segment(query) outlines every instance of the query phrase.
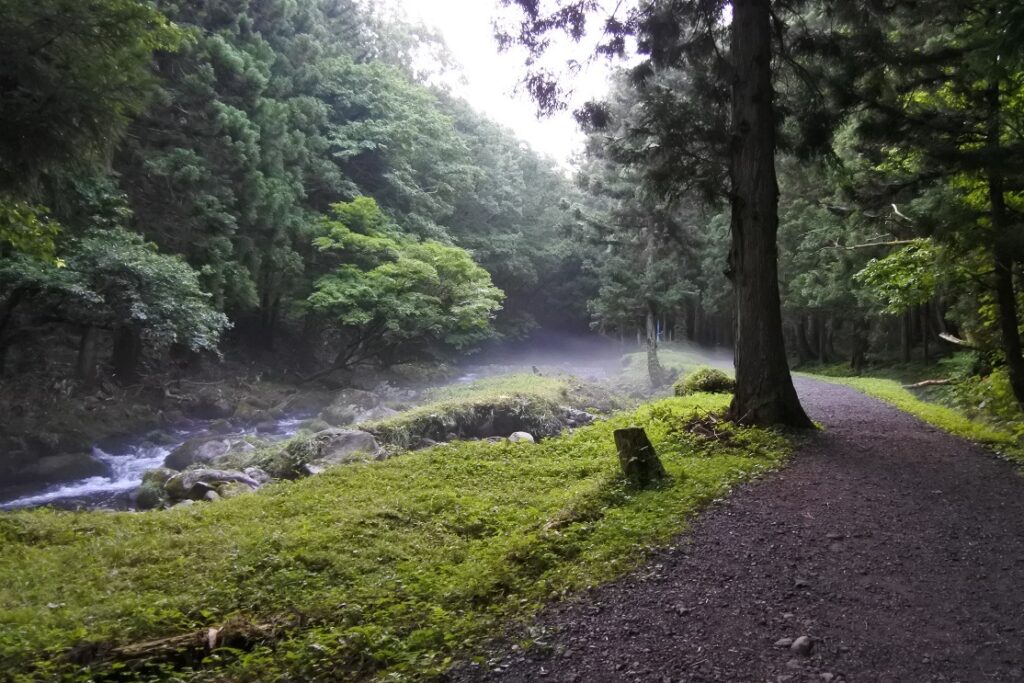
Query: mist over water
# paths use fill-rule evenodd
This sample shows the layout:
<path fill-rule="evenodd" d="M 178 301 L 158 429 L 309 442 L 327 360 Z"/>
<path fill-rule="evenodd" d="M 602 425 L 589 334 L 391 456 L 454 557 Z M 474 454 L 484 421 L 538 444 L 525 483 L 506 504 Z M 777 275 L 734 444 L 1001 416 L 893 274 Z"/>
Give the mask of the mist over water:
<path fill-rule="evenodd" d="M 561 372 L 574 375 L 582 379 L 593 381 L 611 379 L 623 369 L 623 355 L 645 351 L 647 347 L 632 340 L 621 341 L 596 334 L 578 334 L 540 330 L 523 340 L 507 340 L 496 344 L 468 358 L 460 366 L 465 372 L 460 379 L 467 381 L 489 375 L 517 372 L 531 372 L 535 368 L 543 373 Z M 661 349 L 680 352 L 692 357 L 694 365 L 707 365 L 731 370 L 733 363 L 732 349 L 706 348 L 686 341 L 661 344 Z"/>

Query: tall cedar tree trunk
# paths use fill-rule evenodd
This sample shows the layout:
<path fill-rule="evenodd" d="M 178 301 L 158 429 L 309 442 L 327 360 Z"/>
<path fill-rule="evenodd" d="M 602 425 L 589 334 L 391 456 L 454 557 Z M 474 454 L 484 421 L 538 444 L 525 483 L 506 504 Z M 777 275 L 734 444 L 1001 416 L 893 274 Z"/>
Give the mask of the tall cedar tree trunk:
<path fill-rule="evenodd" d="M 139 364 L 141 360 L 142 344 L 139 331 L 130 326 L 121 326 L 115 334 L 114 343 L 112 353 L 112 363 L 115 377 L 117 382 L 122 385 L 132 384 L 139 379 Z"/>
<path fill-rule="evenodd" d="M 732 93 L 731 214 L 732 241 L 729 268 L 736 298 L 736 335 L 735 348 L 736 390 L 730 411 L 733 418 L 748 424 L 772 425 L 779 424 L 808 428 L 813 426 L 801 406 L 792 382 L 784 346 L 777 267 L 778 189 L 775 167 L 776 148 L 771 65 L 772 58 L 770 0 L 734 0 L 731 33 L 731 50 L 734 72 Z"/>
<path fill-rule="evenodd" d="M 646 336 L 646 352 L 649 377 L 652 387 L 660 387 L 664 380 L 664 374 L 657 355 L 658 342 L 657 335 L 655 302 L 647 299 L 646 306 L 645 330 Z M 650 226 L 647 231 L 646 260 L 647 275 L 649 277 L 654 265 L 654 254 L 656 246 L 654 230 Z"/>
<path fill-rule="evenodd" d="M 98 378 L 97 367 L 97 344 L 99 331 L 96 327 L 89 325 L 84 328 L 81 335 L 76 366 L 76 376 L 87 389 L 94 386 Z"/>
<path fill-rule="evenodd" d="M 991 221 L 994 233 L 993 251 L 994 271 L 994 281 L 1003 348 L 1012 390 L 1019 404 L 1024 408 L 1024 357 L 1022 351 L 1013 275 L 1013 252 L 1008 244 L 1009 230 L 1003 175 L 997 160 L 988 171 L 988 186 L 991 209 Z M 989 109 L 988 152 L 994 159 L 1001 143 L 1000 87 L 997 81 L 990 85 L 987 94 Z"/>

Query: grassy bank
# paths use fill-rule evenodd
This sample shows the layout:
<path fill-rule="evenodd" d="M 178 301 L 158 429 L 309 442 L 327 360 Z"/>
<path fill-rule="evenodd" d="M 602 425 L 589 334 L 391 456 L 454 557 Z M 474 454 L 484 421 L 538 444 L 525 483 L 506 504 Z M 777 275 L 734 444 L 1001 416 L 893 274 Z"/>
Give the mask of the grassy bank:
<path fill-rule="evenodd" d="M 724 409 L 728 397 L 700 395 L 657 402 L 538 444 L 462 442 L 407 454 L 389 461 L 346 466 L 301 481 L 274 483 L 258 493 L 208 505 L 150 513 L 70 513 L 42 509 L 0 515 L 0 669 L 18 681 L 55 678 L 148 680 L 174 675 L 182 680 L 355 680 L 373 676 L 397 680 L 444 670 L 454 652 L 467 652 L 508 619 L 530 615 L 544 602 L 584 586 L 612 578 L 640 562 L 646 549 L 679 533 L 693 513 L 743 480 L 779 466 L 790 450 L 784 438 L 769 431 L 742 429 L 725 441 L 708 441 L 681 428 L 695 412 Z M 227 622 L 272 625 L 197 662 L 181 659 L 111 664 L 109 648 L 199 630 Z M 611 430 L 629 424 L 645 425 L 672 479 L 658 489 L 639 492 L 624 488 L 618 477 Z M 75 647 L 82 664 L 71 664 L 64 656 Z"/>
<path fill-rule="evenodd" d="M 988 447 L 1024 466 L 1024 448 L 1018 436 L 1001 426 L 970 417 L 959 409 L 922 399 L 903 386 L 901 381 L 885 377 L 844 377 L 830 371 L 829 374 L 808 374 L 816 379 L 849 386 L 886 402 L 916 416 L 926 422 L 945 431 Z M 882 371 L 890 375 L 897 371 L 890 369 Z"/>

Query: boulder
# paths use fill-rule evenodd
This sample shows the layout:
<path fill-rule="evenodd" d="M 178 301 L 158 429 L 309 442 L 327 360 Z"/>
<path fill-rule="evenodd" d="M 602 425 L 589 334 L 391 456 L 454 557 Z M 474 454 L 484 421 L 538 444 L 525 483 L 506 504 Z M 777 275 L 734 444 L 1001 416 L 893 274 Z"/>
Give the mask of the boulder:
<path fill-rule="evenodd" d="M 91 477 L 110 476 L 111 470 L 108 464 L 87 453 L 53 455 L 36 458 L 26 458 L 13 467 L 11 472 L 5 472 L 5 484 L 25 483 L 44 484 L 54 484 L 74 481 Z"/>
<path fill-rule="evenodd" d="M 218 392 L 211 391 L 201 393 L 193 402 L 188 405 L 186 410 L 190 417 L 202 419 L 221 419 L 230 417 L 234 414 L 235 408 L 230 401 L 229 401 Z"/>
<path fill-rule="evenodd" d="M 136 509 L 143 510 L 149 510 L 164 507 L 168 502 L 168 497 L 161 484 L 143 481 L 145 482 L 132 492 L 130 499 Z"/>
<path fill-rule="evenodd" d="M 359 460 L 380 458 L 383 452 L 372 434 L 363 431 L 329 428 L 307 437 L 296 438 L 266 462 L 266 469 L 272 477 L 292 479 L 319 473 L 330 467 Z"/>
<path fill-rule="evenodd" d="M 154 484 L 161 487 L 171 478 L 178 473 L 174 470 L 163 467 L 148 470 L 143 474 L 142 481 L 143 484 Z"/>
<path fill-rule="evenodd" d="M 368 408 L 373 407 L 379 404 L 380 400 L 379 396 L 373 392 L 360 389 L 348 388 L 337 393 L 333 401 L 333 405 L 353 405 L 362 408 Z"/>
<path fill-rule="evenodd" d="M 181 470 L 198 463 L 207 463 L 227 453 L 231 448 L 231 440 L 218 437 L 197 437 L 187 441 L 170 453 L 165 460 L 164 466 L 176 470 Z"/>
<path fill-rule="evenodd" d="M 356 406 L 353 404 L 347 405 L 335 403 L 323 410 L 319 415 L 319 419 L 332 427 L 343 427 L 352 424 L 356 421 L 357 413 Z"/>
<path fill-rule="evenodd" d="M 259 467 L 251 466 L 243 469 L 244 474 L 261 485 L 270 481 L 271 479 L 270 475 L 265 471 Z"/>
<path fill-rule="evenodd" d="M 239 471 L 207 469 L 195 469 L 178 473 L 166 482 L 163 489 L 172 500 L 203 500 L 208 492 L 215 491 L 221 486 L 231 482 L 243 484 L 254 490 L 259 488 L 259 483 L 244 473 Z"/>
<path fill-rule="evenodd" d="M 272 409 L 271 414 L 277 418 L 290 418 L 314 415 L 330 402 L 332 397 L 328 394 L 323 392 L 302 392 L 291 395 Z"/>
<path fill-rule="evenodd" d="M 333 428 L 316 433 L 313 437 L 323 443 L 318 461 L 327 465 L 333 465 L 369 457 L 376 458 L 382 453 L 381 449 L 374 436 L 368 432 L 357 430 L 347 430 Z"/>
<path fill-rule="evenodd" d="M 511 442 L 522 442 L 535 443 L 535 439 L 529 432 L 518 431 L 511 434 L 507 439 Z"/>
<path fill-rule="evenodd" d="M 577 427 L 587 425 L 594 421 L 595 416 L 587 412 L 570 407 L 563 407 L 566 421 L 568 427 Z"/>

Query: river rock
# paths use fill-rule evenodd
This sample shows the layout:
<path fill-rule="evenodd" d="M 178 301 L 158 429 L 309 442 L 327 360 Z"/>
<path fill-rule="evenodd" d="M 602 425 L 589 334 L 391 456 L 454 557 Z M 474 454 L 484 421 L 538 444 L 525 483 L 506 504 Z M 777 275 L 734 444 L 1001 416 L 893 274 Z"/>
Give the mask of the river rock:
<path fill-rule="evenodd" d="M 244 474 L 261 485 L 266 483 L 271 480 L 270 475 L 264 470 L 259 467 L 251 466 L 243 469 Z"/>
<path fill-rule="evenodd" d="M 176 471 L 165 467 L 160 467 L 145 471 L 142 477 L 142 484 L 154 484 L 161 487 L 170 479 L 178 473 Z"/>
<path fill-rule="evenodd" d="M 200 500 L 205 498 L 208 492 L 217 490 L 220 486 L 232 482 L 243 484 L 254 490 L 259 488 L 259 483 L 242 472 L 226 470 L 202 469 L 195 469 L 179 473 L 166 482 L 164 489 L 170 498 L 174 500 Z"/>
<path fill-rule="evenodd" d="M 332 427 L 343 427 L 356 422 L 357 410 L 354 404 L 347 405 L 335 403 L 323 410 L 319 416 L 320 420 Z"/>
<path fill-rule="evenodd" d="M 535 439 L 529 432 L 518 431 L 511 434 L 507 439 L 511 442 L 522 442 L 535 443 Z"/>
<path fill-rule="evenodd" d="M 333 429 L 333 428 L 316 433 L 313 437 L 323 442 L 320 457 L 316 460 L 329 465 L 338 464 L 361 458 L 361 456 L 369 456 L 375 458 L 381 454 L 381 449 L 374 436 L 368 432 L 357 430 Z"/>
<path fill-rule="evenodd" d="M 161 483 L 148 482 L 144 480 L 142 484 L 131 493 L 130 499 L 135 508 L 142 510 L 156 509 L 165 506 L 168 501 L 168 497 Z"/>
<path fill-rule="evenodd" d="M 164 466 L 176 470 L 182 470 L 196 463 L 207 463 L 227 453 L 231 448 L 231 440 L 218 437 L 211 438 L 207 437 L 197 437 L 187 441 L 170 453 L 165 460 Z"/>
<path fill-rule="evenodd" d="M 299 392 L 290 396 L 273 408 L 271 412 L 274 417 L 281 418 L 288 418 L 314 415 L 331 402 L 331 395 L 325 392 Z"/>
<path fill-rule="evenodd" d="M 568 427 L 577 427 L 587 425 L 594 421 L 595 417 L 590 413 L 570 407 L 564 407 L 566 422 Z"/>
<path fill-rule="evenodd" d="M 190 417 L 202 419 L 224 419 L 232 416 L 235 411 L 235 406 L 217 391 L 203 391 L 187 406 L 186 410 Z"/>
<path fill-rule="evenodd" d="M 4 483 L 24 483 L 55 484 L 99 476 L 110 476 L 110 465 L 87 453 L 52 455 L 27 460 L 13 471 L 6 474 Z"/>

